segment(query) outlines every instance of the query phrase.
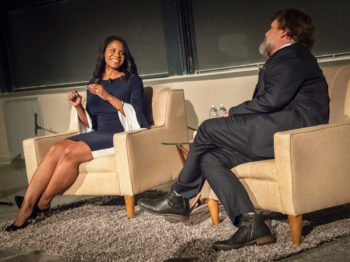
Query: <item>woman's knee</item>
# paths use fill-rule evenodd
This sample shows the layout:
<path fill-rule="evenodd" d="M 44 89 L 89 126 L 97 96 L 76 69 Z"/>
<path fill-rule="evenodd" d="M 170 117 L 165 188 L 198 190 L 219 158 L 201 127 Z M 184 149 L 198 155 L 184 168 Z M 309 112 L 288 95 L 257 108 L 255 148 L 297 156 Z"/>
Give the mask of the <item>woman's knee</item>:
<path fill-rule="evenodd" d="M 49 150 L 47 154 L 48 156 L 55 157 L 60 157 L 64 151 L 67 145 L 66 141 L 61 141 L 52 145 Z"/>
<path fill-rule="evenodd" d="M 77 142 L 69 144 L 67 147 L 65 147 L 61 156 L 61 162 L 63 162 L 73 164 L 79 164 L 86 161 L 90 160 L 91 152 L 90 153 L 88 146 L 87 148 L 81 143 Z"/>
<path fill-rule="evenodd" d="M 76 156 L 76 152 L 77 150 L 75 145 L 73 144 L 74 145 L 69 145 L 66 147 L 64 149 L 61 156 L 61 160 L 64 160 L 66 162 L 71 162 L 75 160 Z"/>

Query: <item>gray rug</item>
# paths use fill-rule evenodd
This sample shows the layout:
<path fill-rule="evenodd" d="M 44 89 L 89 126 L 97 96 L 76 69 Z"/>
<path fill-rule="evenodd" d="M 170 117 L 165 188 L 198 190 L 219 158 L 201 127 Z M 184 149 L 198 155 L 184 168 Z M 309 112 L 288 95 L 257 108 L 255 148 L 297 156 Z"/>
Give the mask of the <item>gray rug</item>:
<path fill-rule="evenodd" d="M 221 222 L 217 227 L 212 226 L 207 207 L 204 205 L 194 210 L 189 221 L 185 223 L 171 223 L 160 217 L 154 216 L 142 211 L 136 206 L 134 219 L 127 220 L 123 198 L 115 196 L 111 197 L 98 197 L 88 200 L 60 206 L 51 210 L 46 218 L 42 220 L 37 220 L 23 230 L 11 233 L 2 231 L 8 223 L 0 222 L 0 246 L 35 250 L 51 255 L 59 255 L 74 261 L 213 261 L 269 261 L 289 256 L 317 246 L 322 243 L 346 235 L 350 235 L 350 204 L 304 215 L 303 233 L 304 239 L 300 246 L 294 246 L 291 241 L 287 217 L 281 214 L 263 211 L 267 223 L 276 237 L 276 243 L 262 246 L 252 246 L 225 252 L 216 252 L 210 248 L 214 241 L 229 238 L 236 230 L 231 223 L 220 205 L 220 216 Z M 159 192 L 147 192 L 147 196 L 158 196 Z"/>

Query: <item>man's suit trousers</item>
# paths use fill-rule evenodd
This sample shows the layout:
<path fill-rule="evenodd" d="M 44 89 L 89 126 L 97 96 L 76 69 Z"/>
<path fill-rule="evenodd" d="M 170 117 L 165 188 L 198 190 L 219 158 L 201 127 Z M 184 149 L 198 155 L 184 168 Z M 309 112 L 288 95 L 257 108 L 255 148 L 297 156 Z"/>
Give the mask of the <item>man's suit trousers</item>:
<path fill-rule="evenodd" d="M 245 189 L 236 176 L 232 173 L 231 168 L 243 163 L 259 160 L 250 150 L 248 144 L 248 138 L 245 130 L 246 126 L 244 116 L 230 116 L 228 117 L 210 119 L 203 122 L 200 126 L 182 170 L 179 175 L 178 181 L 171 187 L 179 194 L 187 198 L 191 198 L 200 192 L 206 179 L 224 207 L 233 224 L 237 225 L 237 218 L 243 214 L 254 211 L 254 207 Z"/>

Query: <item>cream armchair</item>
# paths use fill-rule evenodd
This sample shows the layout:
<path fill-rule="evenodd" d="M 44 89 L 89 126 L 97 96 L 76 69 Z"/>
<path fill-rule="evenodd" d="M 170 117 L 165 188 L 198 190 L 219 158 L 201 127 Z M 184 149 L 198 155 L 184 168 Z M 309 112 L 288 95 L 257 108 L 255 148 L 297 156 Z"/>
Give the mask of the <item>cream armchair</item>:
<path fill-rule="evenodd" d="M 283 213 L 288 215 L 293 243 L 301 244 L 302 214 L 343 204 L 350 202 L 350 81 L 350 65 L 324 69 L 329 84 L 330 102 L 330 117 L 329 124 L 275 133 L 274 138 L 274 145 L 275 159 L 251 162 L 236 166 L 232 171 L 241 181 L 248 193 L 255 207 Z M 205 185 L 202 192 L 202 197 L 209 198 L 208 204 L 213 224 L 217 224 L 219 220 L 218 213 L 217 198 L 209 186 Z"/>
<path fill-rule="evenodd" d="M 128 218 L 134 217 L 134 195 L 172 181 L 176 179 L 182 166 L 181 162 L 174 148 L 162 145 L 161 142 L 174 141 L 188 141 L 184 94 L 183 90 L 176 90 L 161 86 L 145 87 L 145 111 L 152 128 L 148 129 L 118 133 L 114 135 L 114 144 L 115 154 L 97 158 L 80 165 L 78 178 L 72 186 L 63 195 L 123 195 L 125 200 Z M 70 136 L 77 134 L 77 126 L 72 122 L 73 114 L 71 114 L 71 122 L 68 133 L 31 138 L 23 141 L 24 154 L 28 181 L 30 182 L 35 171 L 49 149 L 51 145 Z"/>

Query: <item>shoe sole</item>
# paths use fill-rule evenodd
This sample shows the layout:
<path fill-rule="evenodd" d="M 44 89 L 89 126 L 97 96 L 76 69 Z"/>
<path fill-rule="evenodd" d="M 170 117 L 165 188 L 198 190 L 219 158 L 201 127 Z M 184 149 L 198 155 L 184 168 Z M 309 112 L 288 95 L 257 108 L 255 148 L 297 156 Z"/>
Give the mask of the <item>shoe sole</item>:
<path fill-rule="evenodd" d="M 185 222 L 189 220 L 189 217 L 182 216 L 178 215 L 168 214 L 170 215 L 166 215 L 164 216 L 165 220 L 169 221 L 170 222 Z"/>
<path fill-rule="evenodd" d="M 167 221 L 172 222 L 183 222 L 189 220 L 189 216 L 185 216 L 173 214 L 162 214 L 154 212 L 140 205 L 139 205 L 141 209 L 145 211 L 154 215 L 156 215 L 164 217 Z"/>
<path fill-rule="evenodd" d="M 245 244 L 233 246 L 233 247 L 226 246 L 218 247 L 213 246 L 214 249 L 219 251 L 220 250 L 229 251 L 227 250 L 237 249 L 241 248 L 245 246 L 256 245 L 263 245 L 273 243 L 275 242 L 275 240 L 271 235 L 267 235 L 249 242 Z"/>

